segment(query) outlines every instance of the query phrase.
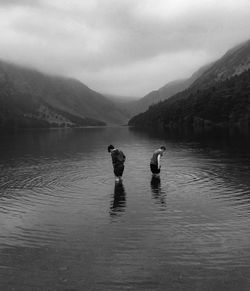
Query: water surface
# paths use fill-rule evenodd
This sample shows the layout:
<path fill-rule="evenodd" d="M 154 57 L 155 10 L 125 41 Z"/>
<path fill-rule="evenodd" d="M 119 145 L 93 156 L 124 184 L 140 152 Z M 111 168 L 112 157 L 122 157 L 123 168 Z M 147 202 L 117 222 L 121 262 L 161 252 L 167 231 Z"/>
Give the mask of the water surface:
<path fill-rule="evenodd" d="M 161 137 L 156 137 L 122 128 L 91 128 L 68 130 L 48 130 L 1 136 L 0 157 L 0 290 L 166 290 L 250 290 L 250 155 L 248 151 L 229 147 L 216 147 L 196 142 L 176 141 Z M 122 149 L 127 157 L 123 184 L 115 184 L 110 157 L 106 146 L 111 143 Z M 153 151 L 163 144 L 168 148 L 162 160 L 161 180 L 152 179 L 149 169 L 149 161 Z"/>

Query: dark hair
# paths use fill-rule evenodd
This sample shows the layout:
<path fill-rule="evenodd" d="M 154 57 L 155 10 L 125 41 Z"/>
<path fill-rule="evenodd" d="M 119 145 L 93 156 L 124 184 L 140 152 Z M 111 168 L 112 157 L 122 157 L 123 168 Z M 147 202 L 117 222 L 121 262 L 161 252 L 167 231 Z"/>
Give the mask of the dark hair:
<path fill-rule="evenodd" d="M 114 147 L 111 143 L 108 147 L 108 152 L 109 152 L 114 149 Z"/>
<path fill-rule="evenodd" d="M 166 149 L 166 147 L 165 146 L 161 146 L 160 148 L 165 151 Z"/>

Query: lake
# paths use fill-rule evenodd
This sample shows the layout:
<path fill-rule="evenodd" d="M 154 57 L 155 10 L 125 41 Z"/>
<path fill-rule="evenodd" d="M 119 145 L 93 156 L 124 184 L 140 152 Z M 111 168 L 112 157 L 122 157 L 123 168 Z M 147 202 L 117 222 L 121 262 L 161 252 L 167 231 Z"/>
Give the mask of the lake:
<path fill-rule="evenodd" d="M 250 148 L 232 147 L 226 144 L 176 140 L 134 131 L 126 127 L 95 128 L 29 131 L 1 136 L 0 157 L 0 290 L 43 290 L 62 290 L 66 291 L 97 290 L 250 290 Z M 106 147 L 111 143 L 121 149 L 127 157 L 122 184 L 115 184 L 110 156 Z M 163 144 L 167 149 L 162 159 L 161 179 L 157 181 L 151 179 L 149 164 L 153 151 Z"/>

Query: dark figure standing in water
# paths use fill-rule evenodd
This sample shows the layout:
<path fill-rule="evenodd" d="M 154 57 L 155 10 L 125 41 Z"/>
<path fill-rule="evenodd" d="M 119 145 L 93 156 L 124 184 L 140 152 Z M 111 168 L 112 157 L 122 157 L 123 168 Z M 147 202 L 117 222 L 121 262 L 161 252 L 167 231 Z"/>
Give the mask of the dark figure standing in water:
<path fill-rule="evenodd" d="M 164 146 L 162 146 L 154 152 L 150 162 L 150 168 L 153 175 L 157 177 L 158 175 L 159 177 L 161 167 L 160 160 L 163 155 L 163 153 L 166 149 L 166 147 Z"/>
<path fill-rule="evenodd" d="M 113 145 L 109 145 L 108 148 L 108 152 L 112 153 L 111 154 L 112 161 L 114 170 L 114 173 L 116 178 L 116 182 L 120 182 L 122 181 L 122 177 L 124 169 L 124 163 L 126 158 L 124 154 L 121 150 L 115 149 Z"/>

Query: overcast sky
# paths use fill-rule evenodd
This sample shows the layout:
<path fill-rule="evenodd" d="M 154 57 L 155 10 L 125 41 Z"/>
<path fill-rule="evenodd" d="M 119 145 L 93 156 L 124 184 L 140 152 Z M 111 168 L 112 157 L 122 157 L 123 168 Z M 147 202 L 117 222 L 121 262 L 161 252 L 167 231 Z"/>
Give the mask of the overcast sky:
<path fill-rule="evenodd" d="M 141 97 L 173 80 L 188 77 L 201 66 L 220 57 L 231 47 L 250 38 L 250 0 L 244 0 L 88 0 L 0 0 L 0 58 L 35 67 L 43 71 L 77 78 L 91 88 L 99 92 L 120 95 Z"/>

